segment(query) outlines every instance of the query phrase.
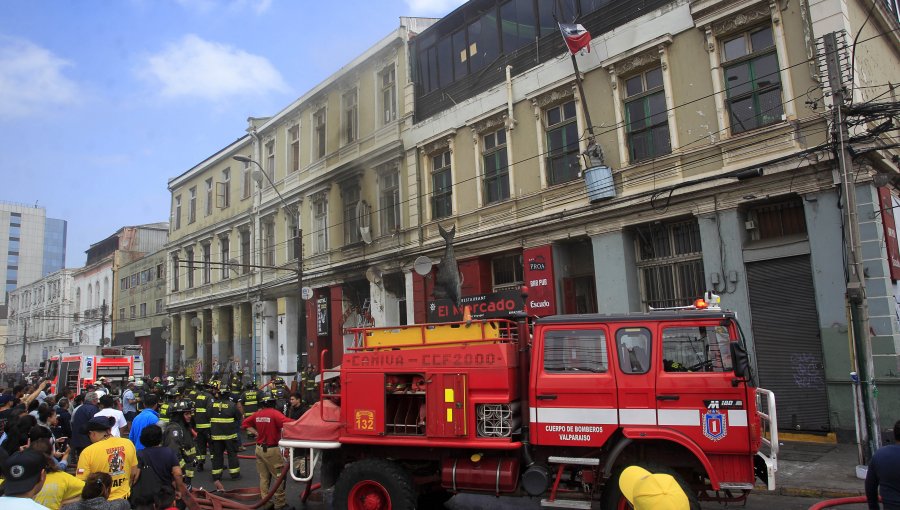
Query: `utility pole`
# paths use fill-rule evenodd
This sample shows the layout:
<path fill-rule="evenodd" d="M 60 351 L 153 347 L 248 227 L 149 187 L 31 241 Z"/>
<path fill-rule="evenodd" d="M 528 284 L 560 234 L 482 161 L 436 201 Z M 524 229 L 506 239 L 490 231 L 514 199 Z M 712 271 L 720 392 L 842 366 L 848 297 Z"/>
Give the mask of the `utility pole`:
<path fill-rule="evenodd" d="M 851 317 L 857 355 L 856 361 L 862 393 L 862 400 L 865 417 L 865 428 L 868 433 L 868 459 L 881 446 L 881 436 L 874 378 L 875 374 L 871 345 L 868 304 L 861 248 L 855 184 L 852 179 L 852 159 L 846 143 L 849 139 L 849 132 L 845 119 L 845 90 L 841 76 L 841 53 L 847 48 L 839 46 L 837 33 L 833 32 L 823 36 L 829 86 L 832 92 L 833 104 L 833 133 L 835 141 L 833 148 L 838 160 L 841 179 L 845 230 L 844 244 L 847 251 L 849 266 L 846 297 Z"/>
<path fill-rule="evenodd" d="M 100 308 L 101 318 L 101 336 L 99 344 L 102 347 L 104 343 L 105 333 L 105 328 L 107 320 L 106 318 L 107 312 L 107 306 L 105 298 L 102 303 Z"/>
<path fill-rule="evenodd" d="M 26 352 L 27 328 L 27 319 L 23 320 L 24 328 L 22 340 L 23 348 L 22 346 L 21 365 L 21 369 L 23 378 L 27 377 L 25 372 Z"/>
<path fill-rule="evenodd" d="M 306 352 L 307 348 L 305 337 L 306 329 L 306 303 L 303 294 L 303 269 L 302 265 L 303 261 L 303 254 L 302 229 L 300 226 L 300 211 L 298 206 L 296 212 L 296 221 L 297 229 L 295 233 L 294 244 L 294 248 L 297 261 L 297 280 L 299 299 L 298 322 L 298 329 L 297 372 L 301 371 L 304 367 L 301 367 L 302 352 Z"/>

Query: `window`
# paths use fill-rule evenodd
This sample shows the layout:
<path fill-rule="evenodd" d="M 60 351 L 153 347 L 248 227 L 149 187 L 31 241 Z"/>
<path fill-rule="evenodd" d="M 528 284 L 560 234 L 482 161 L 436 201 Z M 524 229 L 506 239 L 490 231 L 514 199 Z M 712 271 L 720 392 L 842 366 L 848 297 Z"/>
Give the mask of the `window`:
<path fill-rule="evenodd" d="M 437 219 L 450 216 L 452 213 L 452 185 L 451 162 L 451 152 L 448 150 L 432 157 L 432 219 Z"/>
<path fill-rule="evenodd" d="M 118 314 L 119 320 L 124 320 L 125 318 L 125 308 L 123 307 L 119 309 L 119 316 Z"/>
<path fill-rule="evenodd" d="M 127 278 L 121 278 L 120 281 L 120 290 L 125 290 L 128 288 L 127 283 L 128 282 Z"/>
<path fill-rule="evenodd" d="M 343 116 L 342 117 L 342 135 L 344 143 L 347 144 L 356 141 L 358 136 L 357 127 L 357 100 L 358 94 L 355 88 L 343 94 L 342 99 Z"/>
<path fill-rule="evenodd" d="M 464 29 L 462 29 L 452 34 L 452 52 L 454 64 L 453 68 L 455 80 L 459 80 L 468 74 L 468 50 L 466 40 L 466 34 Z M 437 67 L 436 63 L 429 63 L 430 72 L 434 73 Z M 437 76 L 432 76 L 429 81 L 436 82 Z M 436 52 L 434 57 L 436 58 Z"/>
<path fill-rule="evenodd" d="M 221 262 L 222 263 L 221 270 L 221 279 L 224 280 L 229 278 L 231 269 L 230 262 L 229 243 L 229 239 L 226 235 L 225 237 L 219 237 L 220 248 Z"/>
<path fill-rule="evenodd" d="M 470 23 L 467 28 L 468 35 L 469 67 L 470 72 L 474 73 L 488 66 L 495 61 L 500 55 L 499 35 L 497 29 L 496 10 L 490 9 L 484 16 Z"/>
<path fill-rule="evenodd" d="M 544 371 L 552 373 L 604 373 L 608 371 L 608 361 L 606 337 L 604 330 L 551 330 L 544 336 Z"/>
<path fill-rule="evenodd" d="M 240 233 L 241 253 L 242 274 L 246 274 L 250 273 L 251 255 L 251 236 L 249 230 L 242 230 Z"/>
<path fill-rule="evenodd" d="M 383 69 L 379 74 L 379 80 L 381 89 L 380 94 L 382 117 L 382 123 L 387 124 L 397 119 L 396 90 L 396 77 L 395 66 L 392 64 Z"/>
<path fill-rule="evenodd" d="M 619 363 L 621 371 L 626 374 L 641 374 L 646 373 L 650 370 L 651 354 L 651 334 L 647 328 L 623 328 L 618 330 L 616 334 L 616 342 L 618 353 Z"/>
<path fill-rule="evenodd" d="M 155 304 L 155 312 L 156 314 L 160 314 L 164 312 L 163 305 L 163 300 L 161 299 L 156 299 Z"/>
<path fill-rule="evenodd" d="M 172 254 L 172 265 L 173 271 L 172 286 L 172 290 L 176 292 L 179 291 L 179 276 L 180 278 L 179 258 L 177 254 Z"/>
<path fill-rule="evenodd" d="M 275 170 L 275 141 L 271 140 L 265 144 L 266 162 L 265 171 L 269 178 L 270 179 L 265 179 L 263 186 L 269 186 L 270 182 L 274 182 Z"/>
<path fill-rule="evenodd" d="M 489 204 L 507 199 L 510 195 L 507 154 L 506 147 L 506 134 L 504 128 L 483 136 L 483 152 L 484 168 L 483 175 L 485 204 Z"/>
<path fill-rule="evenodd" d="M 723 67 L 727 94 L 727 104 L 732 135 L 781 121 L 783 110 L 778 58 L 776 54 L 771 25 L 754 30 L 748 31 L 723 41 L 722 46 Z"/>
<path fill-rule="evenodd" d="M 322 159 L 326 153 L 326 110 L 324 106 L 314 113 L 313 117 L 314 135 L 314 139 L 313 144 L 316 156 L 316 158 Z"/>
<path fill-rule="evenodd" d="M 297 259 L 299 242 L 298 238 L 299 234 L 298 216 L 294 214 L 289 214 L 286 222 L 287 228 L 287 248 L 288 260 L 293 260 Z"/>
<path fill-rule="evenodd" d="M 524 281 L 524 267 L 522 253 L 514 253 L 495 257 L 491 260 L 492 269 L 493 291 L 498 292 L 504 290 L 511 290 L 520 289 Z"/>
<path fill-rule="evenodd" d="M 147 304 L 145 303 L 141 303 L 140 306 L 140 317 L 143 318 L 147 316 Z"/>
<path fill-rule="evenodd" d="M 156 267 L 156 278 L 157 280 L 165 278 L 164 277 L 164 265 L 159 263 Z"/>
<path fill-rule="evenodd" d="M 186 269 L 187 275 L 187 282 L 186 287 L 189 289 L 194 287 L 194 253 L 192 248 L 185 249 L 187 265 Z"/>
<path fill-rule="evenodd" d="M 385 234 L 393 232 L 400 228 L 400 193 L 399 172 L 395 165 L 390 165 L 391 170 L 379 174 L 379 204 L 381 224 L 381 233 Z"/>
<path fill-rule="evenodd" d="M 730 337 L 727 328 L 723 326 L 693 326 L 689 327 L 670 327 L 663 330 L 662 340 L 663 350 L 663 367 L 666 372 L 724 372 L 732 370 L 732 364 L 730 348 Z"/>
<path fill-rule="evenodd" d="M 210 178 L 205 181 L 206 198 L 205 205 L 205 215 L 208 216 L 212 214 L 213 208 L 213 180 L 214 179 Z"/>
<path fill-rule="evenodd" d="M 230 205 L 230 167 L 222 170 L 222 181 L 217 184 L 217 206 L 220 208 L 228 208 Z"/>
<path fill-rule="evenodd" d="M 181 195 L 175 197 L 174 214 L 173 212 L 174 218 L 174 227 L 177 231 L 181 226 Z"/>
<path fill-rule="evenodd" d="M 193 223 L 196 219 L 196 206 L 197 192 L 196 187 L 189 188 L 189 204 L 188 219 L 188 223 Z"/>
<path fill-rule="evenodd" d="M 763 240 L 803 234 L 807 233 L 804 209 L 800 198 L 795 198 L 787 201 L 756 206 L 748 211 L 748 219 L 753 227 L 750 231 L 752 240 Z"/>
<path fill-rule="evenodd" d="M 645 306 L 658 308 L 690 305 L 693 301 L 701 296 L 705 288 L 699 226 L 695 220 L 643 226 L 635 229 L 637 266 L 641 282 L 642 298 Z"/>
<path fill-rule="evenodd" d="M 360 200 L 360 191 L 357 183 L 343 186 L 341 192 L 343 202 L 344 216 L 344 244 L 347 245 L 353 244 L 361 241 L 361 237 L 359 227 L 359 223 L 357 215 L 357 205 Z"/>
<path fill-rule="evenodd" d="M 324 253 L 328 250 L 327 233 L 327 200 L 321 198 L 313 202 L 313 227 L 314 247 L 315 253 L 320 254 Z"/>
<path fill-rule="evenodd" d="M 521 47 L 534 43 L 536 35 L 534 8 L 532 0 L 512 0 L 500 6 L 501 30 L 501 35 L 503 47 L 503 51 L 507 53 L 512 52 Z"/>
<path fill-rule="evenodd" d="M 210 243 L 203 243 L 202 246 L 203 265 L 202 270 L 202 276 L 203 284 L 209 284 L 211 281 L 211 247 Z"/>
<path fill-rule="evenodd" d="M 657 67 L 624 80 L 625 92 L 625 116 L 627 139 L 630 161 L 635 162 L 653 158 L 670 153 L 671 149 L 666 102 L 664 92 L 662 68 Z"/>
<path fill-rule="evenodd" d="M 546 127 L 548 150 L 547 163 L 548 185 L 555 185 L 576 179 L 579 175 L 580 170 L 579 145 L 579 136 L 576 118 L 576 105 L 574 100 L 551 108 L 546 111 Z"/>
<path fill-rule="evenodd" d="M 261 223 L 263 244 L 263 264 L 270 267 L 275 267 L 275 236 L 274 219 L 270 218 Z"/>
<path fill-rule="evenodd" d="M 130 319 L 135 319 L 136 317 L 136 305 L 131 305 L 130 308 Z"/>
<path fill-rule="evenodd" d="M 298 124 L 289 128 L 288 135 L 290 142 L 290 157 L 289 168 L 291 172 L 297 172 L 300 168 L 300 143 L 299 136 L 300 129 Z"/>
<path fill-rule="evenodd" d="M 242 198 L 247 199 L 251 194 L 251 171 L 249 162 L 244 162 L 241 174 L 241 182 Z"/>

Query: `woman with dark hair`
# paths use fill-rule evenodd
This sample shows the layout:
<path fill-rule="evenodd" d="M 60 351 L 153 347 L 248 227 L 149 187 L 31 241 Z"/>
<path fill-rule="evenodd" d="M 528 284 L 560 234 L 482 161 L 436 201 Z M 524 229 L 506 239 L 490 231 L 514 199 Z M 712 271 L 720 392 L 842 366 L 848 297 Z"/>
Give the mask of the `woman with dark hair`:
<path fill-rule="evenodd" d="M 11 455 L 17 452 L 27 444 L 28 435 L 32 427 L 37 424 L 37 420 L 32 416 L 27 414 L 21 415 L 13 413 L 7 423 L 7 440 L 3 442 L 2 447 Z"/>
<path fill-rule="evenodd" d="M 108 473 L 100 472 L 96 472 L 90 474 L 85 480 L 84 487 L 81 494 L 82 500 L 78 502 L 63 506 L 61 510 L 130 510 L 130 506 L 127 500 L 123 499 L 118 499 L 110 501 L 108 499 L 113 483 L 112 478 Z"/>
<path fill-rule="evenodd" d="M 80 500 L 84 482 L 58 468 L 55 458 L 51 456 L 51 443 L 48 437 L 37 437 L 32 439 L 28 448 L 44 455 L 47 461 L 45 468 L 46 474 L 45 481 L 40 491 L 35 495 L 34 500 L 52 510 L 59 510 L 62 505 L 75 502 Z M 43 427 L 37 425 L 38 432 L 44 432 Z M 37 436 L 42 434 L 34 434 Z"/>
<path fill-rule="evenodd" d="M 45 425 L 39 423 L 29 431 L 29 437 L 31 444 L 38 440 L 46 440 L 50 446 L 50 455 L 55 461 L 58 469 L 65 471 L 68 465 L 66 458 L 70 452 L 67 446 L 66 451 L 57 451 L 58 440 L 52 434 L 50 428 Z"/>

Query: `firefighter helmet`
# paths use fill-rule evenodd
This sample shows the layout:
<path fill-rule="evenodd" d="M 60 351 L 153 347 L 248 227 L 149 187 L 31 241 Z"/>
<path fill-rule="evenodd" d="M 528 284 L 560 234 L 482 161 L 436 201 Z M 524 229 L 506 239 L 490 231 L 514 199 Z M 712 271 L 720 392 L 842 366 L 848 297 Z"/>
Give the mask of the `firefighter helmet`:
<path fill-rule="evenodd" d="M 177 413 L 186 412 L 193 412 L 195 408 L 194 403 L 188 399 L 184 399 L 175 403 L 171 411 Z"/>
<path fill-rule="evenodd" d="M 175 382 L 175 378 L 171 375 L 166 377 L 166 381 L 169 385 L 170 384 Z"/>
<path fill-rule="evenodd" d="M 176 397 L 181 394 L 180 393 L 179 389 L 175 386 L 171 386 L 166 390 L 166 395 L 170 397 Z"/>
<path fill-rule="evenodd" d="M 272 378 L 272 384 L 275 386 L 284 386 L 285 382 L 283 378 L 281 377 L 276 377 Z"/>
<path fill-rule="evenodd" d="M 273 403 L 277 400 L 275 396 L 272 391 L 266 391 L 268 392 L 264 392 L 260 401 L 262 404 Z"/>

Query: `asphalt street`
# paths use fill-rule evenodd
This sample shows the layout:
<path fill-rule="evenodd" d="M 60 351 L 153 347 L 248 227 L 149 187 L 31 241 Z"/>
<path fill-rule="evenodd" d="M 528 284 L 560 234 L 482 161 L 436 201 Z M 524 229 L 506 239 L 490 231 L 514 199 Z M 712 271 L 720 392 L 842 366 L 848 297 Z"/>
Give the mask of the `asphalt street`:
<path fill-rule="evenodd" d="M 455 497 L 445 504 L 445 508 L 451 510 L 536 510 L 540 508 L 539 501 L 535 499 L 485 496 L 463 494 Z M 702 505 L 703 510 L 719 510 L 729 508 L 743 508 L 747 510 L 806 510 L 821 499 L 781 496 L 762 493 L 753 493 L 745 505 L 736 504 L 725 506 L 715 502 L 707 502 Z M 304 506 L 300 502 L 300 494 L 304 488 L 303 484 L 288 479 L 287 486 L 287 503 L 297 509 L 302 508 L 316 510 L 328 508 L 322 500 L 322 494 L 316 492 Z M 242 487 L 254 487 L 258 485 L 258 477 L 254 459 L 241 459 L 242 478 L 235 481 L 229 480 L 226 474 L 223 484 L 227 490 Z M 211 476 L 209 472 L 210 467 L 207 461 L 205 472 L 196 474 L 193 483 L 194 487 L 201 487 L 208 490 L 214 490 Z M 866 510 L 865 504 L 836 507 L 842 510 Z M 253 455 L 253 449 L 249 446 L 243 455 Z M 595 509 L 600 507 L 596 504 Z"/>

